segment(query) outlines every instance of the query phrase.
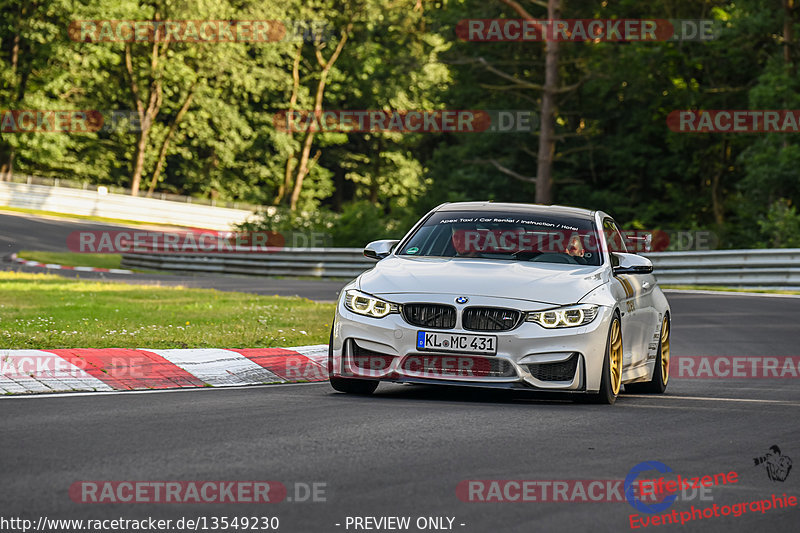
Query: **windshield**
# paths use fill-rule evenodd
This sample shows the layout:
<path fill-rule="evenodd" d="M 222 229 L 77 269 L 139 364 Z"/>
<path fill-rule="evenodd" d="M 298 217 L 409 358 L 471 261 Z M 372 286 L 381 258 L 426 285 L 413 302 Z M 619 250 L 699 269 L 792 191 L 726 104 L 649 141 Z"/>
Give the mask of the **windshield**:
<path fill-rule="evenodd" d="M 492 259 L 599 266 L 602 262 L 595 225 L 590 218 L 573 217 L 519 213 L 507 213 L 466 211 L 462 212 L 436 212 L 424 222 L 396 254 L 402 256 L 440 257 Z"/>

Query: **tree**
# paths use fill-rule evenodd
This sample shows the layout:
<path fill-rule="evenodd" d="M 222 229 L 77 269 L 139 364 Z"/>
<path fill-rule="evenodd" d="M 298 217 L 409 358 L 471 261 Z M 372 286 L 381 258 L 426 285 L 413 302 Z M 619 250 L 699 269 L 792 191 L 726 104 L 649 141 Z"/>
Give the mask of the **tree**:
<path fill-rule="evenodd" d="M 23 2 L 11 0 L 1 0 L 0 9 L 0 110 L 49 110 L 65 109 L 63 98 L 64 93 L 58 93 L 65 68 L 63 60 L 71 56 L 69 43 L 61 39 L 63 21 L 67 20 L 72 8 L 70 0 L 34 0 Z M 9 180 L 21 159 L 23 167 L 29 161 L 64 154 L 69 148 L 70 140 L 50 133 L 8 133 L 0 136 L 0 180 Z"/>
<path fill-rule="evenodd" d="M 349 22 L 342 31 L 337 44 L 330 56 L 326 59 L 323 54 L 325 44 L 318 40 L 314 44 L 314 55 L 317 63 L 320 68 L 314 96 L 313 113 L 318 116 L 322 112 L 325 89 L 331 69 L 338 59 L 346 43 L 353 26 L 352 22 Z M 294 174 L 292 190 L 289 200 L 290 210 L 294 211 L 297 207 L 305 178 L 309 171 L 309 165 L 315 163 L 321 153 L 319 151 L 310 164 L 310 153 L 316 132 L 313 128 L 305 133 L 299 159 L 296 165 L 296 170 Z M 291 173 L 291 167 L 296 156 L 292 153 L 287 162 L 287 175 Z"/>
<path fill-rule="evenodd" d="M 553 200 L 552 189 L 552 168 L 555 149 L 554 124 L 556 112 L 555 98 L 559 90 L 559 40 L 545 38 L 545 82 L 541 89 L 540 128 L 537 158 L 536 190 L 535 201 L 541 204 L 551 204 Z M 552 21 L 561 18 L 561 0 L 547 0 L 546 5 L 542 2 L 535 3 L 546 6 L 548 19 Z M 499 0 L 509 6 L 525 19 L 534 19 L 518 2 L 513 0 Z"/>

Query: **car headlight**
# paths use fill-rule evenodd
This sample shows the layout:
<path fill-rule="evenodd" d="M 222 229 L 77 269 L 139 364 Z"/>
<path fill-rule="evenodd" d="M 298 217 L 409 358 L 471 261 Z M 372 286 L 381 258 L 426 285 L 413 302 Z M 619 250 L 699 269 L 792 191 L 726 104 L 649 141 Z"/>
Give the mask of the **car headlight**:
<path fill-rule="evenodd" d="M 577 305 L 573 306 L 565 307 L 549 310 L 526 313 L 526 320 L 530 322 L 534 322 L 548 329 L 582 326 L 588 324 L 594 320 L 598 313 L 599 306 L 589 305 Z"/>
<path fill-rule="evenodd" d="M 395 313 L 399 312 L 399 305 L 394 303 L 388 302 L 357 290 L 352 289 L 345 291 L 344 304 L 347 309 L 355 313 L 376 318 L 381 318 L 391 313 Z"/>

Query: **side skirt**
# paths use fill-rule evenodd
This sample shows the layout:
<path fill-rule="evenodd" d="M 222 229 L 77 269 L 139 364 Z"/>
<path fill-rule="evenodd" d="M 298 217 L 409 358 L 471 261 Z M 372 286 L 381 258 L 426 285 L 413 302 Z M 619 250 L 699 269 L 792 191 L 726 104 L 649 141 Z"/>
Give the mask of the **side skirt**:
<path fill-rule="evenodd" d="M 637 366 L 628 368 L 623 371 L 622 380 L 623 384 L 627 383 L 644 382 L 648 381 L 652 378 L 655 361 L 651 360 Z"/>

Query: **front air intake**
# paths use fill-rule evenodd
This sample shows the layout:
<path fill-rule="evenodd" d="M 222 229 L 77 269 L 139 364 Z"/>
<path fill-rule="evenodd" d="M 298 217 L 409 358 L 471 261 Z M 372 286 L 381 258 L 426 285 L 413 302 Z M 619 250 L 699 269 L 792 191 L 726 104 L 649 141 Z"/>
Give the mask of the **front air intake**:
<path fill-rule="evenodd" d="M 462 324 L 465 330 L 488 332 L 489 331 L 505 331 L 513 329 L 520 323 L 523 315 L 521 312 L 513 309 L 486 307 L 471 307 L 464 310 L 462 317 Z"/>
<path fill-rule="evenodd" d="M 577 353 L 573 353 L 571 357 L 565 361 L 549 363 L 529 364 L 526 365 L 533 377 L 541 381 L 572 381 L 575 375 L 576 370 L 579 357 Z"/>
<path fill-rule="evenodd" d="M 421 303 L 403 304 L 402 311 L 404 319 L 410 324 L 420 327 L 440 329 L 451 329 L 455 327 L 456 321 L 456 311 L 454 307 L 446 305 Z"/>

